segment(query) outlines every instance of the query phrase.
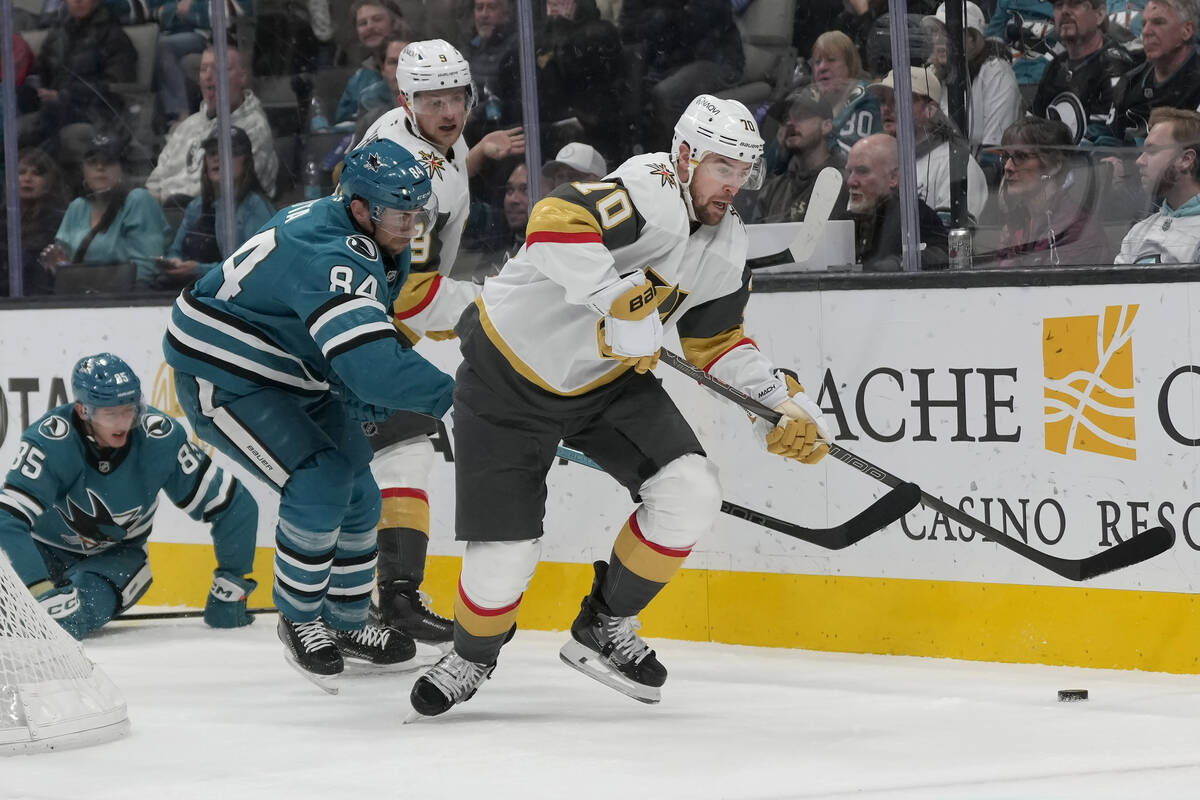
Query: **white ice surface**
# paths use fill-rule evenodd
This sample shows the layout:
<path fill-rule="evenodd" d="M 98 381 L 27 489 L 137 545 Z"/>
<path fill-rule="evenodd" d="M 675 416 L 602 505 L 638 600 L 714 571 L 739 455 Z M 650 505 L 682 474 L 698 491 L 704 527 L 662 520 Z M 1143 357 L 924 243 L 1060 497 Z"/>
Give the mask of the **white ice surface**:
<path fill-rule="evenodd" d="M 88 653 L 126 693 L 133 728 L 128 738 L 93 748 L 0 759 L 0 798 L 94 800 L 141 798 L 228 800 L 371 798 L 520 798 L 1088 798 L 1194 798 L 1200 796 L 1200 677 L 779 650 L 659 640 L 653 643 L 671 672 L 660 706 L 639 704 L 565 667 L 556 655 L 564 634 L 522 632 L 504 651 L 497 672 L 473 700 L 439 718 L 401 726 L 414 673 L 357 672 L 343 676 L 340 696 L 325 695 L 285 665 L 271 615 L 245 630 L 209 631 L 200 620 L 113 623 L 87 642 Z M 1059 688 L 1088 688 L 1092 699 L 1072 705 L 1055 701 Z"/>

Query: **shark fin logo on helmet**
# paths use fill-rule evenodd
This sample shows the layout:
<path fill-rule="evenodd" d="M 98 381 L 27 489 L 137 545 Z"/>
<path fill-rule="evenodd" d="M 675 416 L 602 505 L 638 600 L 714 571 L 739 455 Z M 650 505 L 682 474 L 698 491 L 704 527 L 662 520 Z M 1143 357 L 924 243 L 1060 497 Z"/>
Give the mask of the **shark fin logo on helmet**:
<path fill-rule="evenodd" d="M 56 415 L 47 418 L 39 425 L 38 430 L 41 435 L 50 440 L 60 440 L 66 438 L 70 430 L 70 425 L 66 419 Z"/>

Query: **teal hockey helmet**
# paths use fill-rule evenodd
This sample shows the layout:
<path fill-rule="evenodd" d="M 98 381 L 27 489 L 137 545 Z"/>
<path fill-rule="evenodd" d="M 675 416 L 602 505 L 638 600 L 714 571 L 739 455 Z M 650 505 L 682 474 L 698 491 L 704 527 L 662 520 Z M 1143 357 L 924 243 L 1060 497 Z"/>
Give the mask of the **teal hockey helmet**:
<path fill-rule="evenodd" d="M 136 406 L 140 415 L 143 401 L 140 380 L 129 365 L 121 358 L 110 353 L 100 353 L 81 358 L 76 364 L 72 372 L 71 382 L 74 399 L 84 407 L 84 418 L 90 418 L 94 409 L 130 405 Z"/>
<path fill-rule="evenodd" d="M 437 201 L 429 174 L 407 149 L 391 139 L 380 139 L 363 144 L 346 154 L 340 178 L 340 187 L 343 195 L 352 199 L 356 197 L 367 203 L 372 220 L 389 232 L 414 238 L 430 228 L 437 216 Z"/>

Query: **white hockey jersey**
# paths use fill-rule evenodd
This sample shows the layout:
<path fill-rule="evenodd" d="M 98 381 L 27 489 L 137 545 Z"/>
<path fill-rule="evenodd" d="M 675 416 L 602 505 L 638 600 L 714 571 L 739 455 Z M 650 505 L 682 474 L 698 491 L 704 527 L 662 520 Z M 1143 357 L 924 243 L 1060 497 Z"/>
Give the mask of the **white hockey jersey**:
<path fill-rule="evenodd" d="M 1197 196 L 1177 210 L 1172 210 L 1164 203 L 1163 210 L 1135 224 L 1123 239 L 1120 250 L 1113 262 L 1119 264 L 1180 264 L 1197 263 L 1200 258 L 1200 196 Z"/>
<path fill-rule="evenodd" d="M 750 272 L 745 266 L 748 239 L 743 222 L 732 209 L 718 225 L 692 227 L 678 179 L 667 153 L 653 153 L 632 157 L 602 181 L 566 183 L 533 207 L 523 248 L 484 287 L 476 309 L 463 319 L 464 357 L 469 361 L 503 359 L 510 368 L 541 389 L 561 397 L 577 397 L 609 385 L 631 369 L 601 355 L 599 347 L 603 317 L 588 305 L 590 295 L 636 269 L 642 269 L 663 298 L 658 308 L 665 329 L 677 324 L 686 358 L 771 406 L 787 398 L 786 385 L 772 374 L 771 365 L 743 331 L 743 314 L 750 287 Z M 478 347 L 480 332 L 491 347 Z"/>
<path fill-rule="evenodd" d="M 430 175 L 438 206 L 438 218 L 433 228 L 413 240 L 411 246 L 411 273 L 394 307 L 394 321 L 398 329 L 414 344 L 423 336 L 439 340 L 453 337 L 453 328 L 462 312 L 479 294 L 479 287 L 472 282 L 455 280 L 448 277 L 457 257 L 469 210 L 469 187 L 466 163 L 468 148 L 461 135 L 445 156 L 415 129 L 403 108 L 396 108 L 386 113 L 368 128 L 360 144 L 384 138 L 393 140 L 409 150 Z"/>

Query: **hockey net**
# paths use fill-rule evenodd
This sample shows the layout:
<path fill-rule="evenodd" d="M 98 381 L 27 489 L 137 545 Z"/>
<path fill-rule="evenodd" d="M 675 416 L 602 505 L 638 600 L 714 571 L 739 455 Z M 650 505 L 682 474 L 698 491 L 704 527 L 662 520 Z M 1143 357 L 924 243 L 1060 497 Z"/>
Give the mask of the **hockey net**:
<path fill-rule="evenodd" d="M 6 556 L 0 551 L 0 755 L 62 749 L 109 741 L 129 731 L 125 699 L 106 675 L 87 658 L 81 645 L 44 612 L 13 570 Z"/>

